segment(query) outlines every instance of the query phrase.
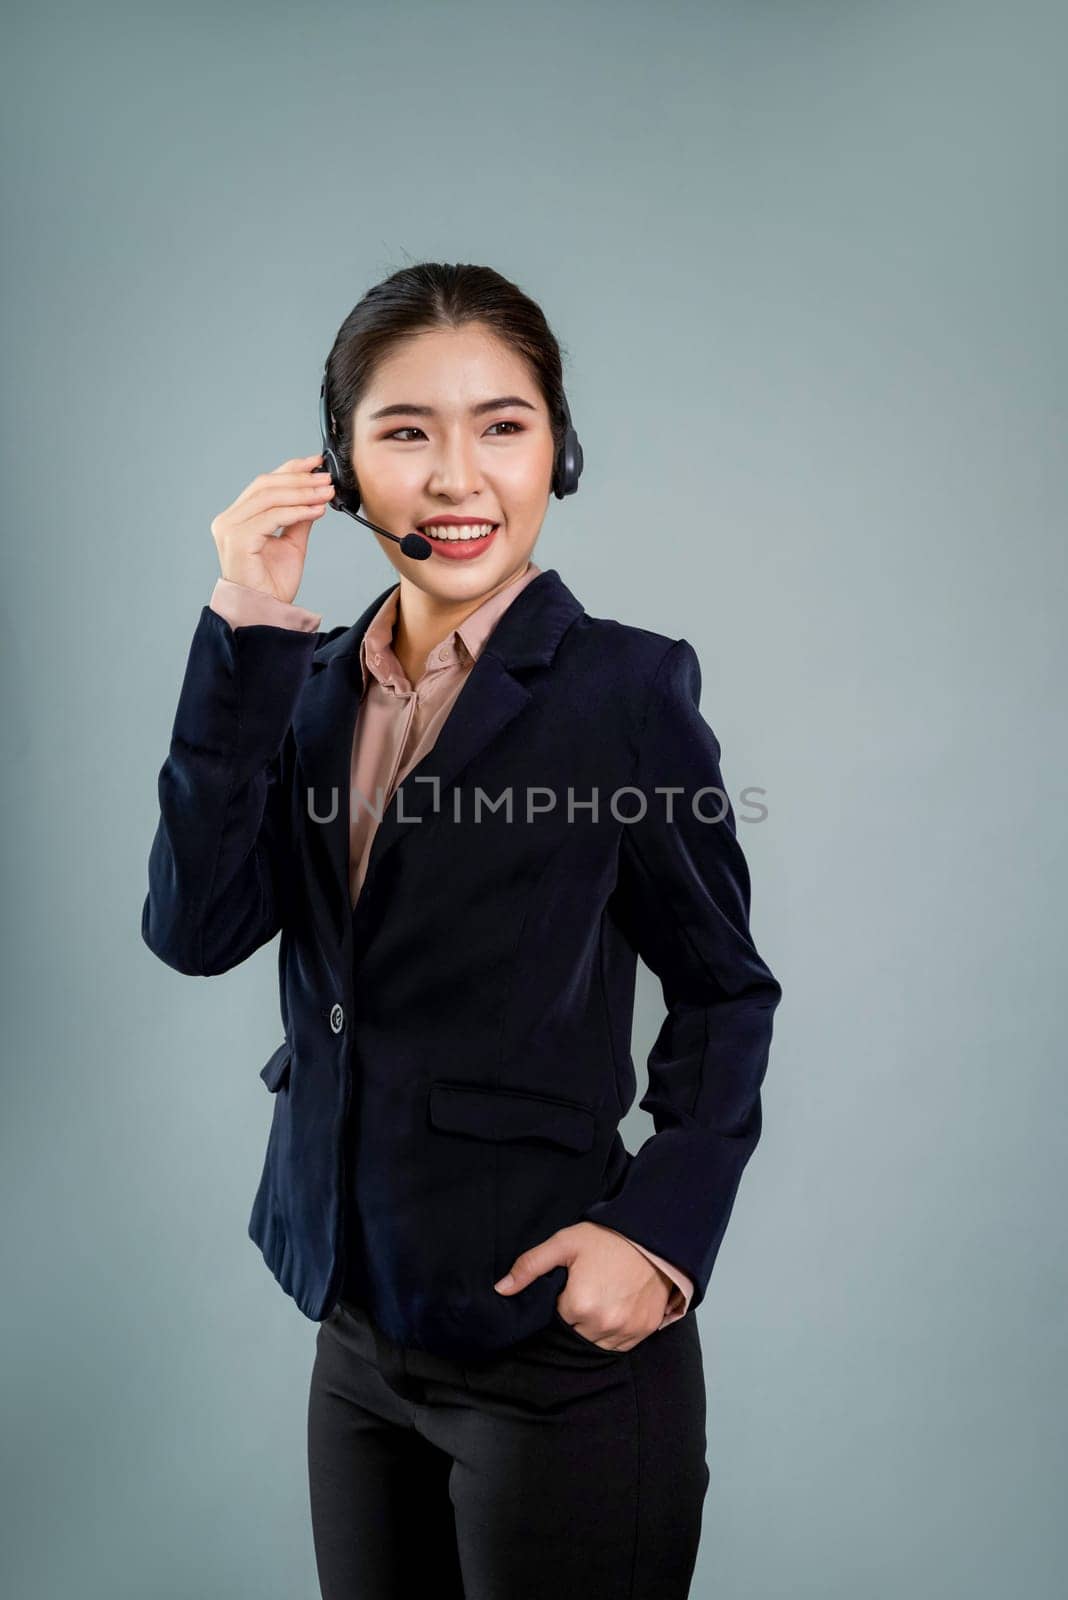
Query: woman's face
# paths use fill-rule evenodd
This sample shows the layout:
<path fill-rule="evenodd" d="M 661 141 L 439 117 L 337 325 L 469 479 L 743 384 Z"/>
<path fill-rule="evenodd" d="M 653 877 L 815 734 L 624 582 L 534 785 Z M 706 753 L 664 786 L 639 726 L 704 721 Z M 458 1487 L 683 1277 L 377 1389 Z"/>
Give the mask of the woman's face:
<path fill-rule="evenodd" d="M 352 463 L 361 491 L 361 511 L 368 519 L 402 536 L 416 528 L 431 538 L 433 553 L 422 562 L 405 556 L 394 542 L 376 534 L 380 546 L 400 576 L 441 601 L 462 601 L 488 594 L 524 568 L 540 532 L 550 496 L 554 449 L 548 407 L 525 361 L 483 324 L 468 324 L 458 329 L 436 329 L 409 337 L 381 362 L 353 417 Z M 436 517 L 454 517 L 475 524 L 468 539 L 447 542 L 432 535 L 446 531 L 421 526 Z M 488 522 L 497 525 L 489 536 L 477 537 Z"/>

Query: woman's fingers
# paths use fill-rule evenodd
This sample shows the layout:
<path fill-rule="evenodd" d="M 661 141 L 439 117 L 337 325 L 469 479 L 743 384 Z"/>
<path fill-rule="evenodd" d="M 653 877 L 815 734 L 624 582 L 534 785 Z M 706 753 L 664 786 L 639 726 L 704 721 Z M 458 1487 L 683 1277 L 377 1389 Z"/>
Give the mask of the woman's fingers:
<path fill-rule="evenodd" d="M 321 454 L 287 460 L 268 473 L 257 474 L 210 526 L 217 547 L 223 576 L 289 600 L 295 596 L 302 575 L 308 533 L 315 520 L 321 517 L 336 491 L 328 473 L 312 473 L 312 467 L 323 459 Z M 292 537 L 274 538 L 275 533 L 292 528 Z"/>

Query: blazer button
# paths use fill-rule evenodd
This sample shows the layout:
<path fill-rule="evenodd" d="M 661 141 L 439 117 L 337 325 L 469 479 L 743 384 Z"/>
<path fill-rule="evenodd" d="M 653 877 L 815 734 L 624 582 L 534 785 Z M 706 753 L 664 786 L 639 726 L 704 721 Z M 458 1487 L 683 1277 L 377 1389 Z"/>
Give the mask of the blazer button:
<path fill-rule="evenodd" d="M 343 1010 L 340 1004 L 335 1003 L 330 1013 L 330 1024 L 333 1032 L 337 1034 L 341 1032 L 344 1024 L 344 1015 Z"/>

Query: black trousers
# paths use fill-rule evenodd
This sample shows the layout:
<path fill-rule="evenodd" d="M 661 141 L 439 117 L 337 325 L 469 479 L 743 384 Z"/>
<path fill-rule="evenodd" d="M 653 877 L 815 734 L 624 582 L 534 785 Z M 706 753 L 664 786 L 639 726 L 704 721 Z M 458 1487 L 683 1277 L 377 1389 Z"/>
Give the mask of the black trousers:
<path fill-rule="evenodd" d="M 606 1351 L 570 1328 L 557 1312 L 551 1325 L 496 1356 L 467 1363 L 401 1347 L 381 1333 L 362 1309 L 343 1301 L 319 1328 L 309 1396 L 308 1459 L 313 1537 L 322 1600 L 406 1600 L 425 1591 L 442 1600 L 678 1600 L 689 1595 L 707 1487 L 704 1371 L 696 1318 L 689 1314 L 623 1352 Z"/>

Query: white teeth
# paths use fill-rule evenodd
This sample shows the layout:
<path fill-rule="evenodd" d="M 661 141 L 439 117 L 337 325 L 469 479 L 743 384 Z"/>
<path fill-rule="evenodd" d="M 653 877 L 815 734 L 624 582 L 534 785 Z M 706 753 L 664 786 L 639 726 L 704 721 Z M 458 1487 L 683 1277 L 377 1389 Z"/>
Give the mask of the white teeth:
<path fill-rule="evenodd" d="M 487 523 L 479 525 L 452 526 L 431 524 L 423 526 L 422 531 L 431 538 L 452 541 L 486 537 L 493 531 L 496 524 Z"/>

